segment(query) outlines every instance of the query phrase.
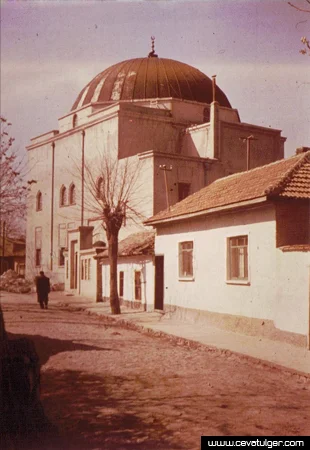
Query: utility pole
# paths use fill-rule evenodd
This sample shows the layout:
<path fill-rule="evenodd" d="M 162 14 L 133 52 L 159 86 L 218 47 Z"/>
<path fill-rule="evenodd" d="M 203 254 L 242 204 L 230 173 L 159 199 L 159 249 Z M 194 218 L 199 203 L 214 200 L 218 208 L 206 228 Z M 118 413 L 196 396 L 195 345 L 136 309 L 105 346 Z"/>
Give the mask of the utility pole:
<path fill-rule="evenodd" d="M 167 208 L 170 209 L 169 198 L 168 186 L 167 179 L 167 171 L 172 171 L 172 167 L 171 164 L 168 168 L 166 165 L 161 165 L 160 164 L 159 169 L 164 171 L 165 186 L 166 192 L 166 198 Z"/>
<path fill-rule="evenodd" d="M 242 141 L 247 143 L 247 172 L 250 168 L 250 163 L 251 145 L 251 141 L 255 141 L 259 139 L 256 138 L 252 135 L 251 135 L 247 137 L 242 137 L 240 138 Z"/>

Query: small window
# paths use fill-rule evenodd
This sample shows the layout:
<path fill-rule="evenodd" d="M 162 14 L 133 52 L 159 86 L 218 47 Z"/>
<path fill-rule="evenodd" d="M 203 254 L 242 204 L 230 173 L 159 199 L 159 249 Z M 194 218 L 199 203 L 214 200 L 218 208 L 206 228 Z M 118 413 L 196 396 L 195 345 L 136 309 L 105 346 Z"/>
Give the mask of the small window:
<path fill-rule="evenodd" d="M 227 258 L 228 262 L 227 269 L 227 280 L 235 280 L 248 281 L 248 236 L 237 236 L 228 238 L 227 253 L 228 253 Z"/>
<path fill-rule="evenodd" d="M 180 201 L 186 198 L 190 193 L 190 184 L 188 183 L 178 183 L 178 201 Z"/>
<path fill-rule="evenodd" d="M 71 205 L 75 205 L 76 203 L 76 188 L 74 184 L 71 184 L 69 190 L 69 204 Z"/>
<path fill-rule="evenodd" d="M 141 301 L 141 272 L 139 271 L 135 271 L 134 274 L 135 293 L 135 300 L 137 300 Z"/>
<path fill-rule="evenodd" d="M 188 242 L 183 242 L 179 243 L 179 277 L 182 278 L 192 278 L 193 276 L 193 241 L 186 241 Z"/>
<path fill-rule="evenodd" d="M 35 265 L 37 266 L 41 266 L 41 249 L 36 249 L 35 256 Z"/>
<path fill-rule="evenodd" d="M 64 255 L 65 247 L 61 247 L 59 250 L 59 266 L 64 266 L 65 264 L 65 259 Z"/>
<path fill-rule="evenodd" d="M 67 190 L 65 186 L 62 186 L 60 190 L 60 206 L 65 206 L 67 203 Z"/>
<path fill-rule="evenodd" d="M 42 209 L 42 194 L 39 190 L 36 197 L 36 211 L 41 211 Z"/>
<path fill-rule="evenodd" d="M 121 271 L 119 273 L 119 296 L 122 297 L 124 296 L 124 273 L 125 272 Z"/>

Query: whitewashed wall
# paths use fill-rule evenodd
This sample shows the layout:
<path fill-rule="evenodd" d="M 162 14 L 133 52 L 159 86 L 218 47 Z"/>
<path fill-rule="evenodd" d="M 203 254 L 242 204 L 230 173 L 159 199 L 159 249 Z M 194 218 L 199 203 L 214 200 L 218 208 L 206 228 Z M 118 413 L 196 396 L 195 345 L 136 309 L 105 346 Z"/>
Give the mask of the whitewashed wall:
<path fill-rule="evenodd" d="M 119 286 L 119 272 L 124 271 L 124 293 L 123 300 L 132 302 L 136 302 L 135 297 L 134 274 L 135 271 L 141 271 L 141 279 L 142 283 L 141 288 L 142 294 L 141 305 L 145 305 L 147 309 L 153 309 L 154 303 L 154 268 L 153 261 L 151 256 L 134 256 L 130 257 L 119 257 L 118 262 L 118 288 Z M 102 266 L 102 274 L 103 296 L 107 298 L 109 297 L 109 287 L 110 285 L 109 280 L 110 272 L 108 259 L 105 259 Z"/>
<path fill-rule="evenodd" d="M 164 305 L 181 307 L 220 313 L 244 316 L 250 318 L 268 319 L 275 321 L 275 325 L 283 330 L 306 334 L 308 294 L 307 261 L 303 253 L 285 254 L 276 249 L 276 226 L 274 209 L 270 206 L 249 211 L 193 220 L 158 228 L 158 234 L 155 240 L 155 255 L 164 255 L 165 289 Z M 227 238 L 240 235 L 248 235 L 249 255 L 249 284 L 237 284 L 226 281 Z M 194 277 L 191 281 L 180 281 L 178 271 L 178 242 L 193 240 L 194 246 L 193 255 Z"/>

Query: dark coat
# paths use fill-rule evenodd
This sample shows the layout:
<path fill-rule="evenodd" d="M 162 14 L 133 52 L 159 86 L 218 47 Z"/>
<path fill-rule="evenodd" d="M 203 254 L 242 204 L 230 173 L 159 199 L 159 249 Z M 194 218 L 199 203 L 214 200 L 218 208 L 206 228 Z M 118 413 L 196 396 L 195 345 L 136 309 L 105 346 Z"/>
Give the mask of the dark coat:
<path fill-rule="evenodd" d="M 41 276 L 36 277 L 36 287 L 37 291 L 38 301 L 42 301 L 48 298 L 48 295 L 50 291 L 50 282 L 49 278 L 44 275 L 43 276 L 39 275 Z"/>

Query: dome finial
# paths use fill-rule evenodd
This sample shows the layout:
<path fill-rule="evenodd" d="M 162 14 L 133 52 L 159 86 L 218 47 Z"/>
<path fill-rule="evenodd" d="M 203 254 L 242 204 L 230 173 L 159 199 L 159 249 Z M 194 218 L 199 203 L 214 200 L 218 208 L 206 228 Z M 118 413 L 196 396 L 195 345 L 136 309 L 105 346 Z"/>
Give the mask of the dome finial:
<path fill-rule="evenodd" d="M 148 57 L 158 57 L 157 53 L 156 55 L 155 52 L 155 36 L 151 36 L 152 47 L 152 51 L 148 54 Z"/>

